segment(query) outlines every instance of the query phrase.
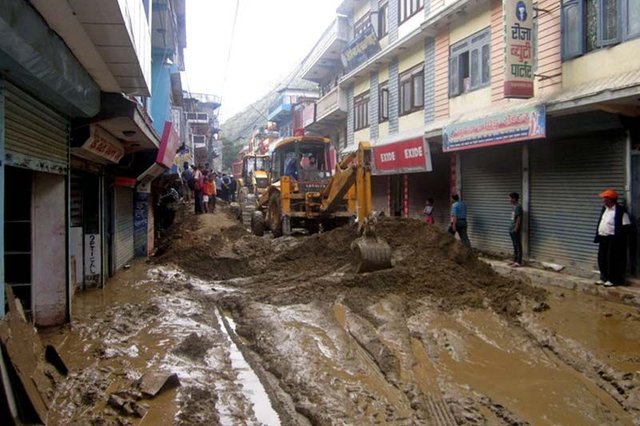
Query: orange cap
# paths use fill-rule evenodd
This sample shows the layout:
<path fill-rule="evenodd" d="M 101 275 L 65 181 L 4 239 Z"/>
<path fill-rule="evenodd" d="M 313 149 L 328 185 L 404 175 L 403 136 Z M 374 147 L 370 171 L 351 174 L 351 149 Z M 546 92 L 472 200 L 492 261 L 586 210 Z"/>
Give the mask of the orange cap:
<path fill-rule="evenodd" d="M 612 199 L 616 199 L 618 198 L 618 194 L 615 190 L 611 189 L 607 189 L 605 190 L 599 194 L 599 197 L 604 198 Z"/>

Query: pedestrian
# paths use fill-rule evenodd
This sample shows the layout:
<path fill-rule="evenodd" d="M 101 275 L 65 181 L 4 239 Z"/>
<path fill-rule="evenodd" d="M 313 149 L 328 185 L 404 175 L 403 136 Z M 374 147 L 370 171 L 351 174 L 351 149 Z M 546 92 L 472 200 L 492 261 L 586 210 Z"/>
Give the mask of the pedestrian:
<path fill-rule="evenodd" d="M 210 214 L 215 212 L 216 204 L 217 192 L 215 180 L 216 180 L 215 175 L 215 173 L 211 173 L 209 176 L 207 184 L 208 184 L 208 189 L 210 193 L 209 202 L 209 210 Z"/>
<path fill-rule="evenodd" d="M 425 223 L 430 224 L 434 224 L 435 222 L 433 214 L 434 212 L 434 199 L 430 197 L 430 198 L 427 199 L 423 212 L 424 218 Z"/>
<path fill-rule="evenodd" d="M 207 170 L 204 170 L 203 174 L 202 197 L 202 201 L 203 213 L 209 213 L 209 208 L 210 193 L 210 189 L 208 185 L 209 181 L 209 178 Z"/>
<path fill-rule="evenodd" d="M 510 266 L 517 267 L 523 266 L 522 253 L 522 223 L 523 209 L 519 201 L 519 194 L 516 192 L 511 192 L 509 196 L 512 209 L 509 232 L 513 247 L 513 261 Z"/>
<path fill-rule="evenodd" d="M 463 245 L 471 249 L 471 245 L 467 233 L 467 208 L 465 203 L 461 201 L 458 194 L 452 194 L 451 218 L 451 222 L 449 228 L 449 232 L 453 235 L 458 234 Z"/>
<path fill-rule="evenodd" d="M 600 278 L 595 284 L 608 287 L 625 284 L 625 279 L 627 256 L 627 241 L 631 223 L 629 216 L 624 206 L 618 203 L 618 193 L 612 189 L 607 189 L 599 194 L 603 201 L 603 205 L 597 226 L 596 234 L 594 242 L 599 244 L 598 249 L 598 263 L 600 274 Z"/>
<path fill-rule="evenodd" d="M 194 182 L 194 190 L 195 210 L 195 214 L 203 214 L 203 204 L 202 206 L 203 194 L 202 190 L 203 188 L 203 174 L 201 170 L 201 166 L 196 166 L 193 176 Z"/>
<path fill-rule="evenodd" d="M 188 162 L 183 162 L 183 169 L 181 177 L 183 186 L 183 190 L 184 198 L 187 202 L 191 200 L 192 190 L 191 186 L 193 185 L 192 178 L 193 180 L 193 173 L 190 168 Z"/>
<path fill-rule="evenodd" d="M 215 181 L 217 197 L 222 198 L 222 182 L 221 175 L 218 171 L 215 176 Z"/>
<path fill-rule="evenodd" d="M 232 174 L 230 177 L 229 192 L 230 199 L 231 203 L 236 201 L 237 183 L 236 179 Z"/>
<path fill-rule="evenodd" d="M 225 173 L 223 173 L 222 178 L 222 199 L 227 202 L 231 201 L 230 200 L 230 195 L 229 190 L 231 181 L 229 176 Z"/>

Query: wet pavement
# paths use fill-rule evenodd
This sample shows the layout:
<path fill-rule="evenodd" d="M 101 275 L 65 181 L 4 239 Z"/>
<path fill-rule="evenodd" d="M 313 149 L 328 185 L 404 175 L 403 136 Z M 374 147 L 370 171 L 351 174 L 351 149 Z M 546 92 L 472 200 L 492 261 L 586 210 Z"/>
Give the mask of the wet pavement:
<path fill-rule="evenodd" d="M 640 425 L 640 310 L 635 306 L 563 288 L 551 288 L 542 293 L 524 282 L 508 281 L 476 262 L 445 235 L 428 236 L 430 247 L 447 254 L 418 270 L 411 267 L 412 247 L 403 245 L 394 224 L 388 225 L 396 263 L 394 270 L 356 276 L 349 269 L 346 253 L 330 248 L 348 234 L 277 239 L 248 237 L 224 214 L 206 216 L 197 226 L 181 227 L 171 253 L 150 263 L 140 261 L 111 280 L 106 289 L 78 293 L 74 300 L 74 323 L 66 329 L 45 331 L 44 340 L 57 344 L 73 373 L 59 387 L 49 418 L 50 424 L 304 424 L 457 424 Z M 140 397 L 136 382 L 146 371 L 176 372 L 182 385 L 151 398 Z M 137 414 L 124 413 L 106 402 L 113 393 L 124 396 L 141 408 Z M 225 269 L 215 270 L 220 258 L 230 259 Z M 200 254 L 191 259 L 190 246 Z"/>

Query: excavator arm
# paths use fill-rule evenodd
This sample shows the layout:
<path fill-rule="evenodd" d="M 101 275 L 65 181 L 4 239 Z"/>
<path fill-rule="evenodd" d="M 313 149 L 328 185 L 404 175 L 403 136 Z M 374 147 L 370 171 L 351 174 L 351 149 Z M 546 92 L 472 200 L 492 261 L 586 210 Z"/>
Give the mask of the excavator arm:
<path fill-rule="evenodd" d="M 376 236 L 373 227 L 373 212 L 371 182 L 371 172 L 372 150 L 368 142 L 360 142 L 357 151 L 349 155 L 337 166 L 335 174 L 322 192 L 322 198 L 321 211 L 327 213 L 333 213 L 343 201 L 348 191 L 355 185 L 358 226 L 361 236 L 352 243 L 351 248 L 354 253 L 356 272 L 368 272 L 392 267 L 390 246 L 384 241 Z"/>

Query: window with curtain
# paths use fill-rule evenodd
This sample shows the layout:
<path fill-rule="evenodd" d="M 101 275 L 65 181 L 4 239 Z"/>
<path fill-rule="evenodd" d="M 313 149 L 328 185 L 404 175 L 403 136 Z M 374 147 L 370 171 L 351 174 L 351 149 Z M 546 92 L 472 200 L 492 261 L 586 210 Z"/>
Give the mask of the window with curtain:
<path fill-rule="evenodd" d="M 562 0 L 561 12 L 562 40 L 562 54 L 563 60 L 571 59 L 592 51 L 610 46 L 640 36 L 640 0 Z"/>
<path fill-rule="evenodd" d="M 451 97 L 475 90 L 490 85 L 490 68 L 491 64 L 490 45 L 490 28 L 485 29 L 466 38 L 456 43 L 450 47 L 449 82 L 449 92 Z"/>

